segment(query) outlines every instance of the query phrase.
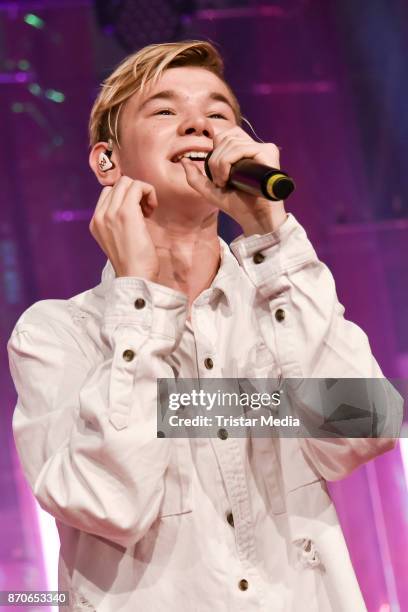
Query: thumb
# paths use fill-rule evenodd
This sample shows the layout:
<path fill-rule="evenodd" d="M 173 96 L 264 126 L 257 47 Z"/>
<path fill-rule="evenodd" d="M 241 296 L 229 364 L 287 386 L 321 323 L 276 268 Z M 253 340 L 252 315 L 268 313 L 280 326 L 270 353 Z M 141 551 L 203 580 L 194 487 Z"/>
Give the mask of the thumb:
<path fill-rule="evenodd" d="M 195 164 L 186 158 L 182 158 L 180 161 L 185 171 L 188 184 L 204 197 L 204 198 L 217 204 L 220 197 L 219 193 L 220 189 L 213 184 L 201 171 Z"/>
<path fill-rule="evenodd" d="M 187 181 L 189 185 L 201 193 L 203 185 L 208 180 L 207 178 L 194 163 L 186 158 L 182 158 L 180 161 L 184 169 L 186 176 Z"/>

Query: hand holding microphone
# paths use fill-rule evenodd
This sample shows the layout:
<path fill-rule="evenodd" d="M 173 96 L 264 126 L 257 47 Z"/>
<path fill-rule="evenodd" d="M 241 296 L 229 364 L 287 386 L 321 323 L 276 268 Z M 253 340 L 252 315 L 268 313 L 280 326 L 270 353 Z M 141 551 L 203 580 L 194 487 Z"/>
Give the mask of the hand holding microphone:
<path fill-rule="evenodd" d="M 295 188 L 295 184 L 292 178 L 283 171 L 255 161 L 252 159 L 244 158 L 232 164 L 226 188 L 234 188 L 246 192 L 252 195 L 263 197 L 273 201 L 278 201 L 286 199 L 292 193 Z M 210 151 L 205 159 L 205 171 L 208 178 L 212 181 L 212 175 L 208 163 L 212 153 Z"/>
<path fill-rule="evenodd" d="M 212 204 L 231 217 L 241 226 L 245 235 L 262 234 L 274 231 L 284 223 L 287 217 L 283 200 L 288 197 L 294 188 L 294 182 L 285 172 L 279 169 L 279 149 L 275 144 L 255 142 L 239 125 L 213 134 L 213 150 L 208 153 L 202 170 L 196 167 L 193 162 L 185 158 L 180 159 L 186 173 L 187 182 L 203 199 Z"/>

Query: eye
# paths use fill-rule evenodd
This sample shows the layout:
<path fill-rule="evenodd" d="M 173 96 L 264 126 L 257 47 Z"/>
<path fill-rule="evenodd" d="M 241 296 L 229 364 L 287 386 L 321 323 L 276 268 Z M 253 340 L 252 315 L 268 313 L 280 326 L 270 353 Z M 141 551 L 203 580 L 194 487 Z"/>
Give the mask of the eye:
<path fill-rule="evenodd" d="M 176 114 L 170 109 L 162 109 L 160 110 L 155 112 L 154 115 L 167 114 L 165 115 Z"/>
<path fill-rule="evenodd" d="M 223 114 L 219 113 L 212 113 L 210 116 L 210 118 L 217 118 L 226 119 L 226 118 Z"/>

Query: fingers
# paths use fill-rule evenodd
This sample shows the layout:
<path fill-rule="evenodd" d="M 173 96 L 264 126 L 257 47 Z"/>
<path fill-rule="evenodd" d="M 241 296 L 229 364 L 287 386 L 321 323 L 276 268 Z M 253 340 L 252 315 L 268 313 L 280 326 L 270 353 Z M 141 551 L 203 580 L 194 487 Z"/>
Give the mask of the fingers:
<path fill-rule="evenodd" d="M 132 181 L 125 194 L 120 205 L 115 211 L 115 213 L 121 221 L 125 221 L 136 218 L 149 217 L 158 205 L 155 189 L 152 185 L 141 181 Z"/>
<path fill-rule="evenodd" d="M 98 200 L 94 213 L 89 226 L 92 235 L 100 242 L 100 235 L 108 229 L 110 230 L 115 226 L 118 221 L 126 221 L 130 218 L 133 219 L 144 216 L 149 217 L 158 204 L 157 197 L 153 186 L 147 183 L 132 179 L 126 176 L 122 176 L 113 187 L 108 186 L 103 189 Z"/>
<path fill-rule="evenodd" d="M 130 185 L 131 179 L 122 176 L 118 182 L 113 186 L 106 186 L 102 191 L 98 200 L 91 223 L 98 225 L 103 223 L 105 215 L 108 209 L 112 209 L 112 205 L 117 207 L 126 190 Z"/>
<path fill-rule="evenodd" d="M 119 210 L 121 207 L 126 196 L 132 185 L 133 181 L 128 177 L 122 176 L 112 189 L 107 199 L 103 202 L 99 211 L 98 212 L 103 222 L 109 226 L 113 223 Z"/>
<path fill-rule="evenodd" d="M 213 179 L 214 184 L 220 187 L 225 187 L 229 177 L 232 165 L 241 159 L 246 158 L 251 158 L 259 162 L 269 166 L 279 168 L 279 149 L 274 143 L 260 143 L 255 141 L 245 132 L 237 126 L 229 130 L 226 130 L 218 134 L 214 139 L 214 148 L 211 156 L 209 160 L 209 166 Z"/>
<path fill-rule="evenodd" d="M 101 246 L 99 238 L 99 232 L 98 228 L 103 217 L 103 213 L 100 213 L 105 207 L 111 193 L 112 187 L 106 186 L 102 190 L 97 203 L 89 225 L 89 229 L 91 234 L 97 241 Z"/>
<path fill-rule="evenodd" d="M 158 204 L 156 194 L 153 186 L 144 182 L 132 179 L 126 176 L 122 176 L 116 184 L 112 187 L 105 187 L 102 191 L 100 197 L 96 206 L 94 216 L 98 219 L 104 219 L 105 217 L 108 222 L 113 220 L 127 198 L 129 192 L 135 200 L 140 204 L 142 199 L 146 196 L 146 201 L 142 203 L 146 208 L 149 215 Z"/>
<path fill-rule="evenodd" d="M 103 212 L 107 205 L 112 190 L 112 186 L 107 186 L 102 189 L 92 217 L 90 225 L 94 223 L 97 218 L 103 216 Z"/>
<path fill-rule="evenodd" d="M 145 183 L 141 184 L 145 186 L 142 191 L 141 208 L 143 213 L 145 217 L 150 217 L 154 211 L 154 209 L 158 207 L 158 202 L 157 195 L 155 189 L 152 185 Z"/>
<path fill-rule="evenodd" d="M 196 167 L 194 163 L 185 158 L 179 160 L 185 171 L 188 184 L 198 192 L 203 198 L 219 207 L 222 206 L 222 202 L 227 193 L 227 190 L 219 188 L 204 175 L 202 173 L 199 168 Z"/>
<path fill-rule="evenodd" d="M 253 145 L 257 143 L 248 143 L 234 136 L 233 136 L 220 143 L 220 145 L 215 148 L 209 160 L 209 167 L 215 184 L 220 187 L 225 186 L 230 174 L 232 164 L 246 156 L 248 157 L 252 157 L 256 154 L 257 150 Z"/>

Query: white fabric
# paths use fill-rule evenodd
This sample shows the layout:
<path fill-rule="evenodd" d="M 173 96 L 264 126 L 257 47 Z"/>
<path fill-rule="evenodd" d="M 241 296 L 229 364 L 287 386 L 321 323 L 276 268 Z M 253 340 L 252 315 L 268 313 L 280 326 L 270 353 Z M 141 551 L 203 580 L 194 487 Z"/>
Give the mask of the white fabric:
<path fill-rule="evenodd" d="M 104 268 L 101 284 L 68 300 L 44 300 L 33 305 L 19 318 L 8 345 L 11 372 L 19 396 L 12 427 L 24 472 L 41 506 L 56 517 L 61 539 L 60 588 L 70 590 L 71 611 L 125 612 L 305 612 L 358 612 L 365 609 L 335 511 L 326 490 L 324 479 L 341 479 L 364 462 L 393 447 L 393 439 L 342 439 L 308 440 L 266 438 L 156 439 L 156 378 L 163 377 L 375 377 L 382 376 L 362 329 L 344 319 L 329 269 L 319 261 L 302 227 L 290 214 L 279 230 L 264 236 L 238 237 L 231 245 L 235 258 L 222 240 L 222 262 L 214 282 L 193 303 L 191 326 L 186 321 L 186 296 L 171 289 L 139 278 L 117 278 L 109 261 Z M 389 395 L 390 415 L 401 410 L 397 400 Z M 122 355 L 127 348 L 135 351 L 135 359 L 126 362 Z M 252 254 L 261 251 L 265 256 L 263 263 L 253 263 Z M 284 321 L 277 321 L 274 315 L 278 307 L 286 311 Z M 146 299 L 145 308 L 134 308 L 136 298 Z M 204 367 L 206 357 L 212 357 L 214 369 Z M 225 519 L 228 512 L 233 512 L 234 527 Z M 238 586 L 242 579 L 249 581 L 247 591 Z"/>

